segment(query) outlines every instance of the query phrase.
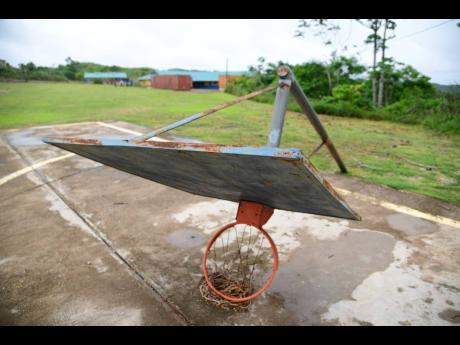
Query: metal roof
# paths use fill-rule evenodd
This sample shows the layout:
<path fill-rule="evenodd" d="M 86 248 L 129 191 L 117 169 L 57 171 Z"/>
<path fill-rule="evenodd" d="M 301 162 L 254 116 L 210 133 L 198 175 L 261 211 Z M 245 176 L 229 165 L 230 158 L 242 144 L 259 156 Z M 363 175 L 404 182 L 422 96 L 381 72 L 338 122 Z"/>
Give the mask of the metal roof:
<path fill-rule="evenodd" d="M 87 79 L 98 79 L 96 78 L 105 79 L 117 78 L 120 79 L 127 79 L 128 77 L 126 73 L 124 72 L 85 72 L 84 74 L 84 78 Z"/>
<path fill-rule="evenodd" d="M 140 77 L 136 80 L 150 80 L 154 74 L 146 74 L 146 75 Z"/>
<path fill-rule="evenodd" d="M 221 71 L 201 71 L 179 70 L 174 69 L 170 70 L 159 70 L 156 74 L 165 75 L 190 75 L 193 81 L 195 82 L 208 81 L 212 81 L 216 82 L 219 80 L 219 76 L 227 74 L 230 75 L 243 75 L 245 74 L 250 75 L 250 73 L 245 71 L 227 71 L 229 72 Z"/>

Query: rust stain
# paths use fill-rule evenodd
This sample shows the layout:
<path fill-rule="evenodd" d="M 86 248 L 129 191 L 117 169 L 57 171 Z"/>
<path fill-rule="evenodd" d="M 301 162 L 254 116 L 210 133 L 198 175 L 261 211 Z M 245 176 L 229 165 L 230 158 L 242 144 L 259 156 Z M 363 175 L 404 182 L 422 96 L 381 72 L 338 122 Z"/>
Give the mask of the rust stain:
<path fill-rule="evenodd" d="M 217 144 L 197 143 L 172 142 L 145 141 L 134 142 L 135 144 L 146 146 L 166 148 L 177 149 L 192 148 L 196 148 L 211 152 L 221 152 L 224 147 L 229 147 L 226 145 Z"/>
<path fill-rule="evenodd" d="M 66 137 L 64 138 L 48 138 L 51 140 L 56 140 L 71 144 L 94 145 L 100 145 L 103 143 L 102 142 L 96 139 L 90 139 Z"/>
<path fill-rule="evenodd" d="M 274 157 L 290 158 L 294 158 L 295 154 L 297 154 L 297 152 L 287 151 L 281 151 L 273 154 Z"/>
<path fill-rule="evenodd" d="M 283 82 L 280 82 L 279 87 L 286 89 L 290 89 L 291 85 L 287 83 Z"/>

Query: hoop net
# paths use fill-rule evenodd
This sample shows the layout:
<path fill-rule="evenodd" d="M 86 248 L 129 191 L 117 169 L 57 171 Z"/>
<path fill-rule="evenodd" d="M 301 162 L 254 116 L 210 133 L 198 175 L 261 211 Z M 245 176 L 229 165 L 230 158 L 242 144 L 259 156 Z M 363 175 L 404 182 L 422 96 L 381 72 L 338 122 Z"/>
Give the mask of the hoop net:
<path fill-rule="evenodd" d="M 278 256 L 275 244 L 266 231 L 260 226 L 234 222 L 223 227 L 212 236 L 206 249 L 203 262 L 204 276 L 208 289 L 200 285 L 200 291 L 205 299 L 226 309 L 244 308 L 248 306 L 248 302 L 261 294 L 272 282 L 278 266 Z"/>

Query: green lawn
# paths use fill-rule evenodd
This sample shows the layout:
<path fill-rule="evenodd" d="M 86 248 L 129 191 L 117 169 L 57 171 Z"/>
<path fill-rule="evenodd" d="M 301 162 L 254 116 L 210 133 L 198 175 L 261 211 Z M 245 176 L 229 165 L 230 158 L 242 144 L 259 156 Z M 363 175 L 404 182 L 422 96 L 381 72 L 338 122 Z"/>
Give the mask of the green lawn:
<path fill-rule="evenodd" d="M 367 181 L 431 196 L 460 205 L 460 135 L 449 135 L 441 134 L 416 126 L 341 117 L 321 116 L 322 121 L 352 174 Z M 103 120 L 121 120 L 151 127 L 158 127 L 234 98 L 223 93 L 208 93 L 204 94 L 135 88 L 121 88 L 112 86 L 65 83 L 0 83 L 0 128 L 14 128 L 45 124 Z M 273 106 L 247 101 L 175 130 L 179 134 L 191 136 L 213 143 L 245 145 L 265 145 Z M 303 114 L 288 112 L 282 143 L 282 147 L 300 147 L 306 155 L 321 141 Z M 320 170 L 337 171 L 336 165 L 326 149 L 322 149 L 311 159 Z"/>

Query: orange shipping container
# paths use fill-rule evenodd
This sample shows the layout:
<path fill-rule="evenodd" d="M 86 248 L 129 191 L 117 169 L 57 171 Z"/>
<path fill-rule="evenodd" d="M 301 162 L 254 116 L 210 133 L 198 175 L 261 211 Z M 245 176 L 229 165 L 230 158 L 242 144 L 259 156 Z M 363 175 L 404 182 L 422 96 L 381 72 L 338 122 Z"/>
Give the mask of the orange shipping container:
<path fill-rule="evenodd" d="M 191 76 L 187 75 L 156 75 L 152 77 L 151 84 L 152 88 L 164 89 L 179 90 L 191 90 L 193 87 L 193 82 Z"/>
<path fill-rule="evenodd" d="M 220 75 L 219 78 L 219 89 L 224 90 L 226 86 L 228 80 L 234 79 L 240 77 L 237 75 Z"/>

